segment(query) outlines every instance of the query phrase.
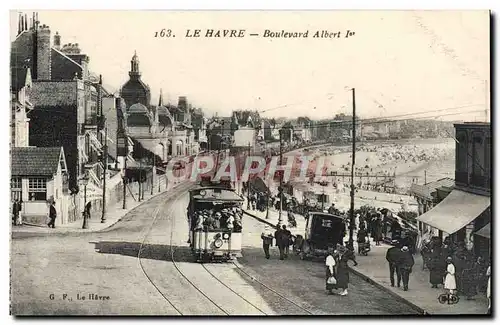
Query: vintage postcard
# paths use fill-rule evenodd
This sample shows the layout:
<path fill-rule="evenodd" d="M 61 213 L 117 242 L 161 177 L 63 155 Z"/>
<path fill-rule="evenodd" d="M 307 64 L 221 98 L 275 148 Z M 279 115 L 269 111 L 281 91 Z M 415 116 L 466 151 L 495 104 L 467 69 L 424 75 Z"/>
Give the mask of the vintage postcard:
<path fill-rule="evenodd" d="M 491 315 L 491 234 L 490 11 L 71 11 L 15 10 L 10 12 L 10 217 L 11 222 L 10 269 L 10 312 L 14 316 L 95 315 L 135 316 L 392 315 Z"/>

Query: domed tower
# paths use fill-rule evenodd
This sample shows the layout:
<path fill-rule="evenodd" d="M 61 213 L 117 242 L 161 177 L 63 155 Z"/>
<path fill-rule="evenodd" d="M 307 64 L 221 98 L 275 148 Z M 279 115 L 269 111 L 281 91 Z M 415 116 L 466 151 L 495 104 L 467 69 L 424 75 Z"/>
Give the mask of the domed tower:
<path fill-rule="evenodd" d="M 135 51 L 131 61 L 131 67 L 129 73 L 129 79 L 123 86 L 121 92 L 121 96 L 125 101 L 127 107 L 130 107 L 135 104 L 139 103 L 149 108 L 151 98 L 150 91 L 149 87 L 141 80 L 141 73 L 139 67 L 140 62 L 136 52 Z"/>

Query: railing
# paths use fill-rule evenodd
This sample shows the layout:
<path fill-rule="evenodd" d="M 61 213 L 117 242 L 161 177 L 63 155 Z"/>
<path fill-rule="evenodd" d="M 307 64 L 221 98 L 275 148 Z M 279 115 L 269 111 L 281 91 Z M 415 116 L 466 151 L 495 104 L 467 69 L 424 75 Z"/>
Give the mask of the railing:
<path fill-rule="evenodd" d="M 90 116 L 85 119 L 84 127 L 87 128 L 97 128 L 95 127 L 102 129 L 104 126 L 104 117 L 102 116 L 92 115 L 94 116 Z"/>

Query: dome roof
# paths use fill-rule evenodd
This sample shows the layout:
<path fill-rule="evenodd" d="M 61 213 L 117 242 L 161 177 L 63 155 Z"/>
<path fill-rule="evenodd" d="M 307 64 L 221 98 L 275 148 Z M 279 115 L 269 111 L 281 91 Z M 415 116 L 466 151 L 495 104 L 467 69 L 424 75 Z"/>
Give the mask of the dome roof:
<path fill-rule="evenodd" d="M 146 106 L 142 105 L 144 104 L 136 103 L 129 107 L 130 108 L 126 111 L 130 114 L 137 113 L 143 113 L 145 114 L 149 112 L 149 111 Z"/>
<path fill-rule="evenodd" d="M 156 109 L 158 110 L 158 114 L 161 115 L 169 115 L 169 116 L 171 115 L 170 112 L 167 107 L 163 106 L 160 106 Z"/>

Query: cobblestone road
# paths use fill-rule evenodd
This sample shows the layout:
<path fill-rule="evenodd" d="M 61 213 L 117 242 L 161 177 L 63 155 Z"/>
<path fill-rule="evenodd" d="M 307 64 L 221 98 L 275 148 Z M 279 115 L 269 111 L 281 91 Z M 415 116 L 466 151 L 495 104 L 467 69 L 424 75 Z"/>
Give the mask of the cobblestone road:
<path fill-rule="evenodd" d="M 245 241 L 244 256 L 237 265 L 227 264 L 206 265 L 207 271 L 203 265 L 192 263 L 187 247 L 186 194 L 170 200 L 171 193 L 166 193 L 152 199 L 132 211 L 110 229 L 96 233 L 79 233 L 57 234 L 14 233 L 11 248 L 11 307 L 13 315 L 244 315 L 307 314 L 304 308 L 315 314 L 401 314 L 416 313 L 411 308 L 393 299 L 369 284 L 353 276 L 349 296 L 345 297 L 326 295 L 324 291 L 323 268 L 321 262 L 306 262 L 293 258 L 287 261 L 265 260 L 262 255 L 259 242 L 255 240 L 255 233 L 260 232 L 261 226 L 258 222 L 245 219 Z M 254 280 L 250 276 L 262 282 L 277 292 L 282 293 L 286 300 Z M 175 265 L 171 262 L 171 244 L 174 249 Z M 293 306 L 287 299 L 297 303 Z"/>

